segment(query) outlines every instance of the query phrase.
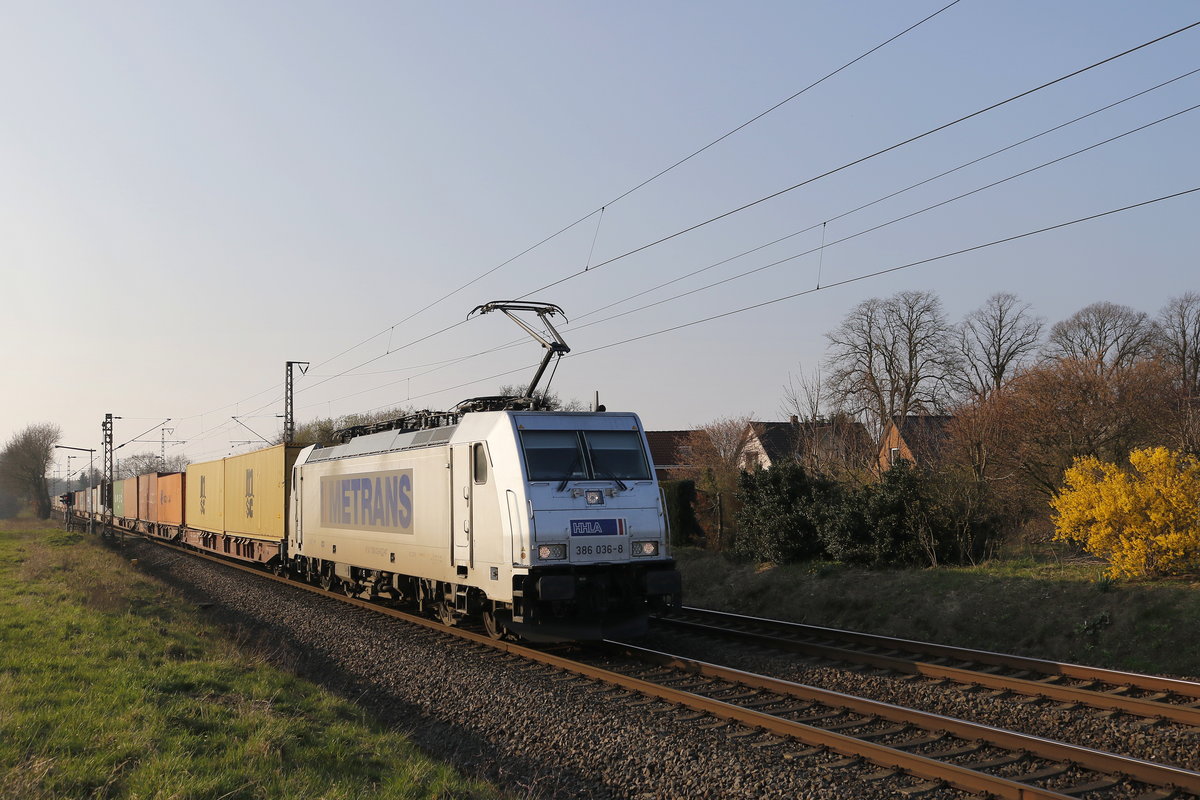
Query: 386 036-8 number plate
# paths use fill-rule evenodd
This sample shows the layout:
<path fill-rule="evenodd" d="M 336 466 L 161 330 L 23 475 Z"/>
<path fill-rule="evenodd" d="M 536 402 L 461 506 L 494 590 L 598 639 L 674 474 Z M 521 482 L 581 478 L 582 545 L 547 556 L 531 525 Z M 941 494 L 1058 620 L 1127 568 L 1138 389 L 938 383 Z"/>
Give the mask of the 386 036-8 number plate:
<path fill-rule="evenodd" d="M 590 543 L 572 542 L 572 555 L 577 559 L 591 559 L 620 558 L 627 554 L 627 549 L 624 541 L 615 543 Z"/>

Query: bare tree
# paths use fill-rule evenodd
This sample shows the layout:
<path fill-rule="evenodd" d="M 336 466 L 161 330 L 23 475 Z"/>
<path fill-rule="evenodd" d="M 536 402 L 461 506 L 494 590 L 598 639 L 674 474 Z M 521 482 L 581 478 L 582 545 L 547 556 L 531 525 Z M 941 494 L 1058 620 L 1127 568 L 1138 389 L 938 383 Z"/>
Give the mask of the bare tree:
<path fill-rule="evenodd" d="M 1200 294 L 1188 292 L 1183 295 L 1172 299 L 1160 310 L 1157 321 L 1159 349 L 1162 361 L 1173 373 L 1178 393 L 1170 438 L 1176 448 L 1195 454 L 1200 453 Z"/>
<path fill-rule="evenodd" d="M 318 444 L 322 446 L 329 446 L 341 443 L 339 431 L 358 425 L 366 425 L 394 419 L 415 413 L 416 409 L 410 406 L 397 406 L 376 411 L 337 417 L 316 418 L 297 425 L 294 433 L 293 444 L 299 446 Z M 274 439 L 272 444 L 285 443 L 281 431 Z"/>
<path fill-rule="evenodd" d="M 1102 374 L 1124 368 L 1152 356 L 1156 338 L 1156 327 L 1146 314 L 1123 305 L 1102 301 L 1085 307 L 1067 319 L 1053 324 L 1043 353 L 1050 359 L 1066 359 L 1083 363 L 1092 363 Z"/>
<path fill-rule="evenodd" d="M 546 410 L 565 411 L 571 412 L 588 410 L 587 404 L 576 398 L 563 401 L 558 394 L 550 392 L 548 387 L 539 391 L 535 391 L 535 395 Z M 510 384 L 499 387 L 498 394 L 502 396 L 523 396 L 526 387 Z"/>
<path fill-rule="evenodd" d="M 1178 379 L 1185 396 L 1192 398 L 1200 397 L 1200 294 L 1189 292 L 1179 297 L 1172 298 L 1159 312 L 1158 319 L 1159 341 L 1164 361 L 1177 371 Z"/>
<path fill-rule="evenodd" d="M 190 461 L 185 455 L 174 455 L 166 458 L 154 453 L 146 452 L 126 457 L 120 460 L 114 468 L 114 479 L 123 479 L 155 472 L 168 473 L 184 471 Z"/>
<path fill-rule="evenodd" d="M 783 399 L 780 406 L 782 415 L 791 419 L 794 426 L 794 447 L 796 459 L 812 474 L 826 475 L 841 480 L 853 480 L 862 478 L 874 452 L 863 425 L 846 412 L 833 404 L 828 390 L 821 378 L 820 370 L 809 374 L 789 375 L 788 383 L 783 387 Z"/>
<path fill-rule="evenodd" d="M 724 546 L 723 535 L 726 522 L 735 515 L 734 498 L 746 448 L 750 434 L 750 416 L 720 418 L 699 427 L 688 435 L 681 446 L 678 463 L 687 465 L 679 471 L 681 477 L 693 480 L 697 488 L 702 494 L 697 510 L 697 516 L 705 530 L 711 545 L 719 549 Z"/>
<path fill-rule="evenodd" d="M 1016 295 L 1009 293 L 996 293 L 984 305 L 968 314 L 957 328 L 957 342 L 961 359 L 959 377 L 964 390 L 971 398 L 985 398 L 999 388 L 1036 352 L 1044 324 L 1044 320 L 1032 315 L 1030 305 L 1021 303 Z"/>
<path fill-rule="evenodd" d="M 890 419 L 916 413 L 938 413 L 949 404 L 951 379 L 956 367 L 957 355 L 952 338 L 952 329 L 945 317 L 938 297 L 929 291 L 905 291 L 886 299 L 872 298 L 861 303 L 848 313 L 838 328 L 826 335 L 831 347 L 825 363 L 829 369 L 828 386 L 833 400 L 851 414 L 865 418 L 877 439 Z"/>
<path fill-rule="evenodd" d="M 0 478 L 10 490 L 34 504 L 39 518 L 49 519 L 51 508 L 46 473 L 53 459 L 53 448 L 62 436 L 59 426 L 49 423 L 42 423 L 28 426 L 13 436 L 0 454 Z"/>

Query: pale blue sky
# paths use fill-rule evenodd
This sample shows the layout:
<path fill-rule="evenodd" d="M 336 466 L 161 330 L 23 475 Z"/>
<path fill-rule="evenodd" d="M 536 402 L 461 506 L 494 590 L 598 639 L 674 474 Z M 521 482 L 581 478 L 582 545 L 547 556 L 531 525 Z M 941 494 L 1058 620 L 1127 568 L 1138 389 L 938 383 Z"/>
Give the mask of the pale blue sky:
<path fill-rule="evenodd" d="M 321 364 L 495 266 L 937 9 L 946 2 L 607 3 L 51 2 L 1 2 L 0 248 L 3 438 L 32 421 L 57 421 L 68 445 L 97 447 L 103 413 L 118 413 L 118 444 L 168 416 L 193 460 L 222 456 L 249 434 L 228 418 L 235 413 L 268 437 L 278 429 L 284 360 L 310 360 L 317 366 L 297 384 L 298 417 L 341 415 L 405 402 L 436 409 L 529 377 L 540 354 L 533 342 L 432 371 L 411 368 L 477 352 L 521 335 L 500 315 L 485 316 L 333 380 L 324 379 L 461 320 L 477 303 L 519 296 L 583 268 L 600 262 L 1200 19 L 1196 2 L 962 2 L 607 210 L 598 231 L 595 217 L 347 355 Z M 1199 288 L 1200 193 L 1019 242 L 804 296 L 757 311 L 589 354 L 596 347 L 815 286 L 817 254 L 646 311 L 607 321 L 604 317 L 820 245 L 821 228 L 591 317 L 592 310 L 838 214 L 1200 66 L 1200 27 L 1041 92 L 535 296 L 563 307 L 574 323 L 561 329 L 576 354 L 557 369 L 555 391 L 639 412 L 651 428 L 685 427 L 727 414 L 776 418 L 787 375 L 819 364 L 828 332 L 856 302 L 906 289 L 932 289 L 956 319 L 998 291 L 1016 292 L 1051 323 L 1098 299 L 1155 312 L 1170 297 Z M 1198 110 L 960 201 L 824 251 L 820 268 L 825 284 L 1200 185 Z M 885 222 L 1200 103 L 1200 73 L 827 226 L 827 242 Z"/>

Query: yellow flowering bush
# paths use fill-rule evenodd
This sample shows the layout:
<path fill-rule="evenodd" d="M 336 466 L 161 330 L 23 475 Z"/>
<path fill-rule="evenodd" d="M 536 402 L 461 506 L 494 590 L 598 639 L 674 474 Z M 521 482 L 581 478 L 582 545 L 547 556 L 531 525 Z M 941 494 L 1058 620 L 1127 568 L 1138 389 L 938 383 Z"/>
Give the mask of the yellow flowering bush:
<path fill-rule="evenodd" d="M 1078 542 L 1089 552 L 1110 562 L 1109 574 L 1116 578 L 1186 573 L 1200 566 L 1200 459 L 1159 447 L 1131 451 L 1129 471 L 1092 457 L 1078 458 L 1064 474 L 1064 486 L 1051 501 L 1058 540 Z"/>

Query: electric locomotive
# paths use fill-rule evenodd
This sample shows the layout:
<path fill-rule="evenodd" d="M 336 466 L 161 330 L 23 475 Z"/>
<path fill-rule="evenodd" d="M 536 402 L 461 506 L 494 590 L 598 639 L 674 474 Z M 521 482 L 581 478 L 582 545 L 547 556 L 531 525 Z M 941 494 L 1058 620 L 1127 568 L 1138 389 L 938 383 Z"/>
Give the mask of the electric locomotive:
<path fill-rule="evenodd" d="M 679 602 L 680 578 L 669 555 L 665 505 L 654 475 L 642 426 L 636 414 L 502 410 L 465 412 L 452 423 L 418 430 L 383 431 L 359 436 L 342 445 L 302 451 L 292 468 L 292 505 L 287 548 L 291 568 L 306 577 L 350 592 L 411 600 L 449 625 L 478 614 L 494 636 L 506 631 L 531 640 L 595 639 L 642 632 L 648 610 Z"/>

